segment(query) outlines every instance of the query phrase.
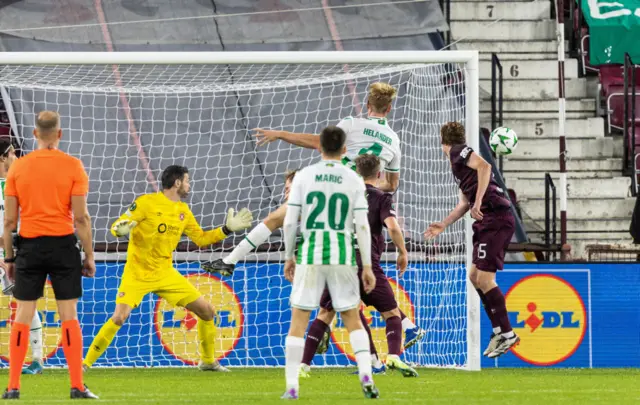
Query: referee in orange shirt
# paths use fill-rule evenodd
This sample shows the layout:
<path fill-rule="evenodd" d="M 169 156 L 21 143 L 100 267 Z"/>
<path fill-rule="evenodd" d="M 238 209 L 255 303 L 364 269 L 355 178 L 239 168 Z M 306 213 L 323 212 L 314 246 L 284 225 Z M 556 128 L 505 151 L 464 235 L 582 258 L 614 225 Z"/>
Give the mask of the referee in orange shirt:
<path fill-rule="evenodd" d="M 42 296 L 47 276 L 50 278 L 57 304 L 59 317 L 62 323 L 62 346 L 67 361 L 71 382 L 71 398 L 97 398 L 83 383 L 82 357 L 83 353 L 82 333 L 77 314 L 77 302 L 82 294 L 82 276 L 93 277 L 96 271 L 95 267 L 91 228 L 91 219 L 87 209 L 88 177 L 80 160 L 57 150 L 62 134 L 58 112 L 43 111 L 38 114 L 34 132 L 37 142 L 37 149 L 14 163 L 8 171 L 5 188 L 5 205 L 4 234 L 9 236 L 18 225 L 18 212 L 21 218 L 18 241 L 18 251 L 16 256 L 10 238 L 4 238 L 5 260 L 9 277 L 15 280 L 14 296 L 17 302 L 17 312 L 11 329 L 9 385 L 2 399 L 18 399 L 20 395 L 20 377 L 28 346 L 30 323 L 36 309 L 36 301 Z M 85 252 L 85 259 L 83 264 L 74 231 L 78 235 Z"/>

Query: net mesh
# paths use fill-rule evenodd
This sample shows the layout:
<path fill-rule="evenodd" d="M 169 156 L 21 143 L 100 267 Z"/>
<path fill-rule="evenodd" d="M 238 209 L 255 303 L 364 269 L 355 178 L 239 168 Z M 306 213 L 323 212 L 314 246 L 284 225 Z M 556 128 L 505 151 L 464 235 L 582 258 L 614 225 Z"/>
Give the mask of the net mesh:
<path fill-rule="evenodd" d="M 429 223 L 442 219 L 457 202 L 458 190 L 439 144 L 439 128 L 444 122 L 465 119 L 464 85 L 467 74 L 463 65 L 449 64 L 393 65 L 373 64 L 351 65 L 174 65 L 0 66 L 0 80 L 4 101 L 12 107 L 14 120 L 13 135 L 26 153 L 36 146 L 31 135 L 35 113 L 46 109 L 60 112 L 63 132 L 60 149 L 82 159 L 90 179 L 89 207 L 94 223 L 94 238 L 99 250 L 123 249 L 108 232 L 108 227 L 138 195 L 158 191 L 158 178 L 163 168 L 173 163 L 189 167 L 192 190 L 187 202 L 204 229 L 223 224 L 227 208 L 249 207 L 260 220 L 283 202 L 283 173 L 288 169 L 306 166 L 319 160 L 319 153 L 276 141 L 260 148 L 252 135 L 253 127 L 280 129 L 313 134 L 346 116 L 365 116 L 367 86 L 376 81 L 388 82 L 398 89 L 398 95 L 388 119 L 402 141 L 401 185 L 395 197 L 398 216 L 409 243 L 410 261 L 408 273 L 398 279 L 392 251 L 384 264 L 402 310 L 427 332 L 425 339 L 405 353 L 406 360 L 427 366 L 464 367 L 467 360 L 466 330 L 465 229 L 462 222 L 452 225 L 434 246 L 422 243 L 422 232 Z M 267 253 L 250 254 L 238 267 L 232 278 L 222 279 L 201 275 L 197 262 L 219 257 L 220 246 L 177 258 L 176 265 L 217 308 L 217 355 L 224 364 L 236 366 L 284 365 L 284 339 L 290 322 L 289 285 L 281 276 L 281 233 L 277 230 L 263 248 Z M 150 294 L 133 313 L 96 366 L 179 366 L 198 362 L 196 317 Z M 112 314 L 124 256 L 105 255 L 94 279 L 85 279 L 80 315 L 87 343 Z M 60 325 L 49 287 L 38 307 L 44 321 L 45 351 L 50 365 L 62 365 L 65 361 L 57 348 Z M 333 333 L 334 343 L 326 354 L 315 359 L 317 365 L 346 365 L 349 361 L 348 335 L 338 319 Z M 386 352 L 384 321 L 374 309 L 365 309 L 381 354 Z M 0 339 L 0 354 L 8 357 L 8 321 Z M 1 320 L 9 320 L 14 310 L 8 299 L 3 297 Z M 240 242 L 244 235 L 236 234 L 225 241 L 227 248 Z"/>

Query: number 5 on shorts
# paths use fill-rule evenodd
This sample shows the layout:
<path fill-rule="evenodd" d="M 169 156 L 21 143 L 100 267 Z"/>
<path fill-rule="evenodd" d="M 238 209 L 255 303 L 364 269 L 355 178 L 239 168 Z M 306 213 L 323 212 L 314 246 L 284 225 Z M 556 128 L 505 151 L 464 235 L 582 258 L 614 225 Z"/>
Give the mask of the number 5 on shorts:
<path fill-rule="evenodd" d="M 486 243 L 480 243 L 478 246 L 478 257 L 479 259 L 483 259 L 486 258 Z"/>

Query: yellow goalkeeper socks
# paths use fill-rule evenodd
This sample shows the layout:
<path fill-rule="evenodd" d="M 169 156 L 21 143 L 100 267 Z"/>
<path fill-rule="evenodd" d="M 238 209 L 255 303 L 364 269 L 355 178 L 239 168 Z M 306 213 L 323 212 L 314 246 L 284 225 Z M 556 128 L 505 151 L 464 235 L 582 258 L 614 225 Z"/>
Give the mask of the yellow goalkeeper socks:
<path fill-rule="evenodd" d="M 83 364 L 89 367 L 91 367 L 95 362 L 106 350 L 111 343 L 121 326 L 117 325 L 110 318 L 100 330 L 89 347 L 85 358 Z"/>
<path fill-rule="evenodd" d="M 197 325 L 198 331 L 199 347 L 201 359 L 202 363 L 209 364 L 215 362 L 215 324 L 213 320 L 205 321 L 199 318 Z"/>

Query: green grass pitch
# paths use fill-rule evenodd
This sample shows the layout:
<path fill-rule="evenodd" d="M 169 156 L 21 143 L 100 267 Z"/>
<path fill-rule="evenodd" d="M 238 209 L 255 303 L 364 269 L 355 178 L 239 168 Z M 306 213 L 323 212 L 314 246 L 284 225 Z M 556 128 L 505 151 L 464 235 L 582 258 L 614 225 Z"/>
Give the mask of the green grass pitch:
<path fill-rule="evenodd" d="M 640 369 L 517 369 L 485 370 L 478 372 L 421 369 L 419 379 L 404 378 L 398 373 L 376 376 L 375 380 L 384 403 L 465 405 L 480 404 L 548 405 L 553 404 L 640 404 Z M 233 369 L 232 373 L 207 373 L 192 369 L 92 369 L 85 376 L 86 384 L 102 398 L 98 403 L 135 405 L 140 404 L 246 404 L 250 403 L 269 404 L 281 404 L 280 396 L 284 390 L 284 369 Z M 350 374 L 355 368 L 344 369 L 314 369 L 311 378 L 301 380 L 300 404 L 351 404 L 366 401 L 362 395 L 356 376 Z M 37 376 L 22 376 L 21 404 L 55 404 L 78 403 L 68 399 L 69 389 L 66 370 L 46 370 L 45 374 Z M 5 383 L 8 377 L 6 369 L 2 374 Z"/>

